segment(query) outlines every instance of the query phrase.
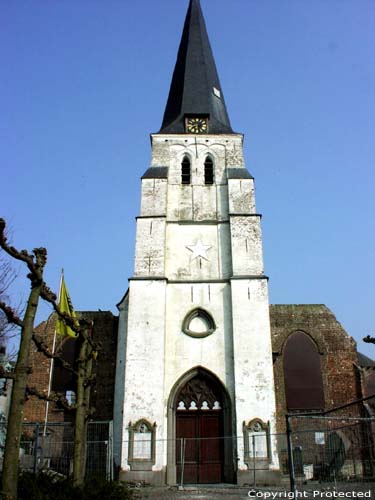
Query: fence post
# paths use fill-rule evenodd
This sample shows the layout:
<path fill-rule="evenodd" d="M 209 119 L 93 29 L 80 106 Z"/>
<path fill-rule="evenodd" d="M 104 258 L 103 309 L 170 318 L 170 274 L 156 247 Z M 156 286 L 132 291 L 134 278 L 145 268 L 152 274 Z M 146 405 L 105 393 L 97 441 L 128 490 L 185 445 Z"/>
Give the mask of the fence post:
<path fill-rule="evenodd" d="M 252 438 L 252 446 L 253 466 L 253 485 L 255 488 L 256 484 L 256 472 L 255 455 L 255 436 L 253 433 Z"/>
<path fill-rule="evenodd" d="M 109 445 L 109 480 L 113 482 L 114 476 L 114 467 L 113 446 L 113 422 L 111 419 L 108 424 L 108 433 L 109 437 L 108 441 Z"/>
<path fill-rule="evenodd" d="M 39 446 L 39 423 L 36 423 L 35 432 L 34 451 L 34 455 L 33 472 L 35 476 L 37 473 L 37 466 Z"/>
<path fill-rule="evenodd" d="M 183 488 L 183 480 L 184 472 L 185 454 L 185 438 L 181 438 L 181 476 L 180 487 Z"/>
<path fill-rule="evenodd" d="M 290 491 L 293 493 L 294 497 L 292 498 L 296 498 L 296 490 L 295 477 L 294 464 L 292 444 L 292 431 L 290 423 L 290 417 L 287 413 L 286 416 L 286 433 L 287 437 L 288 457 L 288 464 L 290 483 Z"/>

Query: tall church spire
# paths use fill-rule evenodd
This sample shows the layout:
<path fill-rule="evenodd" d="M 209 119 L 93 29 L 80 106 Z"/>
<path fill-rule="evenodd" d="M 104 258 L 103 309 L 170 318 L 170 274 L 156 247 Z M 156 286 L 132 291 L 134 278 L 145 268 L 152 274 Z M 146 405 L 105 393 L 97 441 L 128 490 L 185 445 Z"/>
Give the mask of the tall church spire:
<path fill-rule="evenodd" d="M 185 133 L 186 118 L 199 116 L 208 118 L 208 132 L 213 134 L 222 133 L 232 133 L 231 127 L 225 104 L 224 98 L 210 44 L 199 0 L 190 0 L 171 84 L 167 103 L 160 133 Z"/>

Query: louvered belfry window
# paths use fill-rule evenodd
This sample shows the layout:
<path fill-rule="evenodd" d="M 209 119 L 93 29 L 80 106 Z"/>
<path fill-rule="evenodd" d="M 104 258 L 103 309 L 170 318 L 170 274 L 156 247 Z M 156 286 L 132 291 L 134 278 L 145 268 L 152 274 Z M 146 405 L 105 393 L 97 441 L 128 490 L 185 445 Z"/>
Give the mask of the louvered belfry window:
<path fill-rule="evenodd" d="M 208 185 L 212 185 L 214 182 L 214 167 L 212 159 L 209 157 L 207 157 L 204 164 L 205 184 Z"/>
<path fill-rule="evenodd" d="M 191 167 L 189 158 L 185 156 L 181 164 L 181 180 L 182 184 L 190 184 L 191 182 Z"/>

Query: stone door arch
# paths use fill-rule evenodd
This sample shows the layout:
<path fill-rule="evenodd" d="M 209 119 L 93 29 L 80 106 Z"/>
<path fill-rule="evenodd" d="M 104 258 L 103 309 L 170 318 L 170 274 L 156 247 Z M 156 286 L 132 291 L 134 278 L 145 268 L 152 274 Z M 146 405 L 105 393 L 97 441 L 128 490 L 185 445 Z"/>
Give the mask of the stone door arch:
<path fill-rule="evenodd" d="M 234 482 L 234 453 L 235 443 L 232 438 L 232 425 L 231 404 L 229 396 L 225 388 L 216 376 L 201 367 L 197 367 L 187 373 L 176 383 L 171 392 L 168 407 L 168 454 L 167 479 L 169 484 L 175 484 L 180 482 L 182 473 L 184 483 L 207 483 Z"/>

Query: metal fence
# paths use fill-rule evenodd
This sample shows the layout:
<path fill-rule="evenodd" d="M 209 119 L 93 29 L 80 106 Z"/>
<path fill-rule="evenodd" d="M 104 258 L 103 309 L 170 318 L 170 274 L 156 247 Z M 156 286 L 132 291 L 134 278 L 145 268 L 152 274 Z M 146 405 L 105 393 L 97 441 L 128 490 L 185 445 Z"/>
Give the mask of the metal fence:
<path fill-rule="evenodd" d="M 74 427 L 71 423 L 23 423 L 20 445 L 20 469 L 36 473 L 42 470 L 49 470 L 56 474 L 67 476 L 71 474 L 73 469 Z M 113 428 L 111 420 L 104 422 L 89 422 L 87 428 L 86 467 L 86 475 L 102 475 L 109 480 L 113 480 Z M 0 450 L 1 457 L 4 450 Z"/>
<path fill-rule="evenodd" d="M 127 458 L 127 464 L 134 473 L 135 481 L 141 484 L 143 480 L 141 471 L 145 472 L 145 478 L 149 477 L 149 473 L 154 465 L 158 468 L 162 467 L 161 461 L 167 454 L 175 468 L 175 482 L 181 487 L 188 485 L 203 484 L 236 483 L 237 468 L 240 467 L 242 472 L 246 474 L 246 484 L 253 487 L 262 486 L 269 483 L 269 469 L 277 471 L 279 467 L 279 458 L 276 447 L 280 445 L 287 455 L 287 442 L 285 433 L 281 434 L 272 434 L 262 431 L 238 436 L 200 437 L 184 437 L 173 439 L 156 439 L 152 433 L 134 434 L 133 440 L 126 439 L 122 443 L 122 456 Z M 288 480 L 288 473 L 286 473 L 284 480 Z"/>
<path fill-rule="evenodd" d="M 236 482 L 237 467 L 241 468 L 247 475 L 246 483 L 254 488 L 268 484 L 270 468 L 278 469 L 279 458 L 277 452 L 271 457 L 271 449 L 276 450 L 276 446 L 286 447 L 286 434 L 270 434 L 266 432 L 248 433 L 243 436 L 197 438 L 180 438 L 176 440 L 176 468 L 177 482 L 180 486 L 193 483 L 229 483 Z"/>
<path fill-rule="evenodd" d="M 340 491 L 359 491 L 375 487 L 375 420 L 374 416 L 375 404 L 375 398 L 371 397 L 333 409 L 328 412 L 291 414 L 286 416 L 287 428 L 287 452 L 281 464 L 284 472 L 288 472 L 290 476 L 291 491 L 309 491 L 315 488 L 328 488 Z"/>
<path fill-rule="evenodd" d="M 375 397 L 371 397 L 324 412 L 297 413 L 286 415 L 287 433 L 271 434 L 263 430 L 256 432 L 252 429 L 240 436 L 218 437 L 185 437 L 174 440 L 172 446 L 176 469 L 176 480 L 178 485 L 205 483 L 236 482 L 235 471 L 241 468 L 246 474 L 246 483 L 252 488 L 261 488 L 269 482 L 271 475 L 279 487 L 290 490 L 297 498 L 299 492 L 306 493 L 305 498 L 309 498 L 314 491 L 366 492 L 375 490 Z M 149 465 L 155 463 L 155 458 L 152 454 L 152 449 L 156 450 L 156 457 L 165 456 L 167 448 L 171 449 L 171 443 L 166 440 L 158 440 L 150 433 L 134 436 L 134 442 L 128 441 L 123 442 L 123 456 L 129 457 L 130 469 L 139 470 L 134 466 L 143 462 Z M 271 468 L 275 474 L 268 474 Z M 276 473 L 279 468 L 280 474 Z"/>
<path fill-rule="evenodd" d="M 294 413 L 286 416 L 287 434 L 270 434 L 262 430 L 258 432 L 250 431 L 241 436 L 193 438 L 188 437 L 175 439 L 172 444 L 177 484 L 235 482 L 235 472 L 238 466 L 247 471 L 248 485 L 254 487 L 261 487 L 265 484 L 269 467 L 280 468 L 280 484 L 286 486 L 289 478 L 291 492 L 309 492 L 317 490 L 358 491 L 375 490 L 375 396 L 325 412 L 317 413 Z M 65 476 L 72 474 L 73 458 L 73 425 L 68 423 L 24 423 L 20 451 L 20 469 L 36 472 L 46 469 Z M 88 422 L 86 465 L 87 475 L 102 475 L 109 480 L 113 479 L 113 422 Z M 122 455 L 129 458 L 129 466 L 136 471 L 152 470 L 153 465 L 171 449 L 169 440 L 158 440 L 153 432 L 133 432 L 133 441 L 122 442 Z M 4 434 L 4 424 L 0 422 L 0 434 Z"/>

